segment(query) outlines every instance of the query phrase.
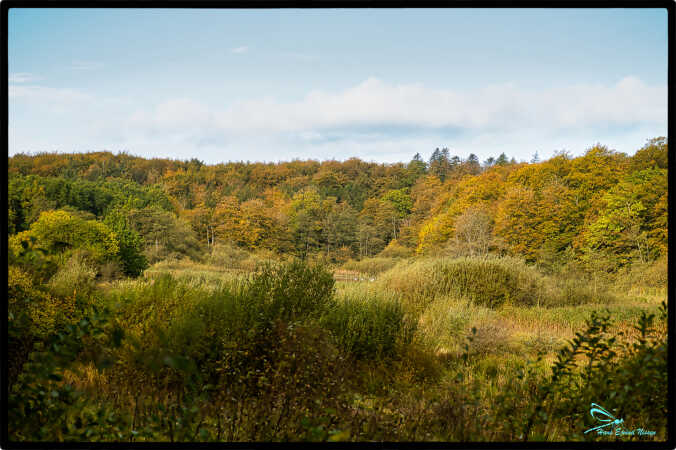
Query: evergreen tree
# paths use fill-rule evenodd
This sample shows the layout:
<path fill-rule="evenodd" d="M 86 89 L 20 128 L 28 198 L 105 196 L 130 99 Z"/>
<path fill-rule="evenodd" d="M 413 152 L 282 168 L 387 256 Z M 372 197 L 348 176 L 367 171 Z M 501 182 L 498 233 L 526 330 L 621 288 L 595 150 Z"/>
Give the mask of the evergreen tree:
<path fill-rule="evenodd" d="M 496 166 L 497 165 L 503 166 L 508 164 L 509 162 L 508 158 L 505 154 L 504 152 L 502 153 L 501 153 L 495 162 Z"/>

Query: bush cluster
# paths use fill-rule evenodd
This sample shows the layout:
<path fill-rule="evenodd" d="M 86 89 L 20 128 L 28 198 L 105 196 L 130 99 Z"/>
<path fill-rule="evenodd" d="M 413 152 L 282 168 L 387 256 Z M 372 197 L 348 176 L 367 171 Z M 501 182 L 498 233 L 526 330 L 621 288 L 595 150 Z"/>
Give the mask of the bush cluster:
<path fill-rule="evenodd" d="M 411 338 L 413 327 L 406 319 L 403 305 L 398 297 L 384 294 L 377 294 L 368 296 L 349 295 L 339 299 L 333 306 L 325 311 L 320 322 L 323 327 L 330 331 L 339 347 L 356 359 L 368 359 L 372 360 L 384 357 L 393 357 L 397 352 L 398 347 L 409 342 Z"/>
<path fill-rule="evenodd" d="M 446 296 L 465 299 L 475 305 L 496 308 L 506 304 L 525 306 L 545 306 L 545 307 L 594 303 L 606 304 L 615 301 L 614 295 L 608 293 L 605 284 L 596 285 L 592 283 L 582 284 L 565 276 L 543 275 L 535 268 L 526 264 L 522 259 L 507 257 L 497 257 L 481 258 L 463 257 L 461 258 L 427 259 L 414 262 L 403 261 L 382 275 L 379 279 L 380 286 L 390 288 L 400 293 L 410 302 L 425 305 L 436 298 Z"/>

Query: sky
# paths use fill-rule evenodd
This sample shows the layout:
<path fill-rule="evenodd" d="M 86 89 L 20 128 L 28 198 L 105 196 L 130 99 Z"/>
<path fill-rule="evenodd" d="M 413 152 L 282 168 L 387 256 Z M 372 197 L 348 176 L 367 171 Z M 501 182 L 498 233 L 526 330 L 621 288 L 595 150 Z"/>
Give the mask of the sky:
<path fill-rule="evenodd" d="M 380 162 L 409 161 L 417 152 L 427 159 L 437 146 L 463 158 L 474 152 L 481 160 L 504 153 L 519 160 L 529 161 L 536 152 L 543 160 L 563 149 L 576 156 L 598 143 L 631 155 L 651 138 L 667 135 L 667 10 L 663 9 L 297 9 L 256 10 L 234 9 L 12 9 L 9 13 L 8 39 L 9 153 L 123 151 L 138 156 L 201 160 L 208 163 L 231 161 L 286 161 L 294 159 L 343 160 L 353 157 Z"/>

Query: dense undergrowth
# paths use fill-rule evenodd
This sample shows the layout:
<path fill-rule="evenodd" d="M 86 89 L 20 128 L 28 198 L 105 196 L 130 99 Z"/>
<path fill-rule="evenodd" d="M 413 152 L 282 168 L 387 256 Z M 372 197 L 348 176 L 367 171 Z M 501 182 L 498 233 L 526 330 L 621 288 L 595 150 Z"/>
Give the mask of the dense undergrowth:
<path fill-rule="evenodd" d="M 577 279 L 570 279 L 565 276 L 547 276 L 517 258 L 507 257 L 497 257 L 475 258 L 466 257 L 462 258 L 431 258 L 410 262 L 406 261 L 383 273 L 379 280 L 380 285 L 397 291 L 410 301 L 426 303 L 441 296 L 451 296 L 465 299 L 471 304 L 495 308 L 508 304 L 520 306 L 566 306 L 588 303 L 612 303 L 615 297 L 606 290 L 607 285 L 592 287 L 580 282 L 579 275 Z"/>
<path fill-rule="evenodd" d="M 150 268 L 144 278 L 97 284 L 85 258 L 76 254 L 45 281 L 39 268 L 50 262 L 41 252 L 26 247 L 9 262 L 9 364 L 10 372 L 9 427 L 11 440 L 161 441 L 338 440 L 504 441 L 509 440 L 662 440 L 666 438 L 666 311 L 657 307 L 665 294 L 664 285 L 647 284 L 638 297 L 625 294 L 596 279 L 597 284 L 570 280 L 570 272 L 548 273 L 514 258 L 397 259 L 372 282 L 337 283 L 326 266 L 297 261 L 258 264 L 253 272 L 237 273 L 211 265 L 210 276 L 203 276 L 207 267 L 165 262 Z M 592 402 L 625 419 L 624 428 L 654 430 L 655 436 L 602 436 L 584 431 L 596 425 L 588 413 Z M 635 270 L 631 281 L 653 279 Z M 641 268 L 647 274 L 661 271 L 658 264 Z"/>

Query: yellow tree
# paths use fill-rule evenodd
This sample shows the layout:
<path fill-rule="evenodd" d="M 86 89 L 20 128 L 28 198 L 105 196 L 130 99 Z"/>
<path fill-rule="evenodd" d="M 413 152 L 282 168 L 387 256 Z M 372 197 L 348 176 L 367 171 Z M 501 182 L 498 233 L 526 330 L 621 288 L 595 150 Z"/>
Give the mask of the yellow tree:
<path fill-rule="evenodd" d="M 23 241 L 35 240 L 35 245 L 53 253 L 58 253 L 80 248 L 88 250 L 96 260 L 101 261 L 112 259 L 116 256 L 119 250 L 119 245 L 117 237 L 113 231 L 103 223 L 95 220 L 87 220 L 63 210 L 41 212 L 37 221 L 32 224 L 29 230 L 19 233 L 10 238 L 10 247 L 16 252 Z"/>
<path fill-rule="evenodd" d="M 254 199 L 244 202 L 240 205 L 241 217 L 240 222 L 241 226 L 240 231 L 240 235 L 244 245 L 250 249 L 267 248 L 271 247 L 269 240 L 275 234 L 275 230 L 272 218 L 268 215 L 268 211 L 264 203 L 261 199 Z"/>
<path fill-rule="evenodd" d="M 417 253 L 422 253 L 439 248 L 455 235 L 454 223 L 456 218 L 470 208 L 475 207 L 484 210 L 491 218 L 494 214 L 499 201 L 504 197 L 506 185 L 505 181 L 509 174 L 519 166 L 513 165 L 496 166 L 478 175 L 467 175 L 456 184 L 451 186 L 450 190 L 446 193 L 448 199 L 438 213 L 424 223 L 419 232 Z"/>
<path fill-rule="evenodd" d="M 244 243 L 243 231 L 244 223 L 238 199 L 233 196 L 224 196 L 214 209 L 212 219 L 213 219 L 215 235 L 214 241 L 227 241 L 240 244 Z"/>

